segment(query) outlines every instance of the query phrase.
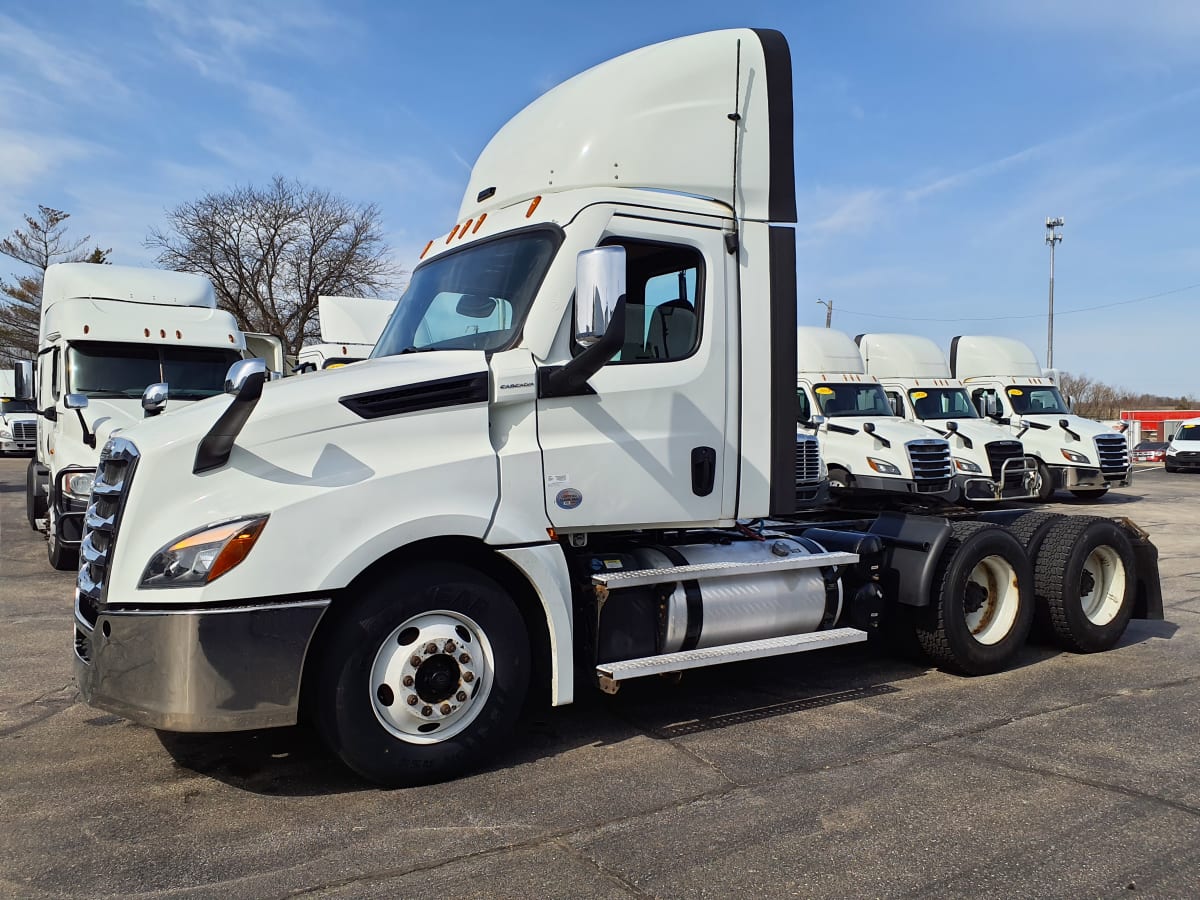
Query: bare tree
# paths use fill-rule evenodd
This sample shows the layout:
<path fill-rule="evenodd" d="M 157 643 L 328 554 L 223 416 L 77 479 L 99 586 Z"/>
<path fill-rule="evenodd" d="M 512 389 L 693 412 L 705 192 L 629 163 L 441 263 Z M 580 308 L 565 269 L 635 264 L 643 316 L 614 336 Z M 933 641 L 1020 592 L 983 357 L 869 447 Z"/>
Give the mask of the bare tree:
<path fill-rule="evenodd" d="M 356 205 L 329 192 L 276 176 L 267 187 L 240 186 L 223 193 L 212 193 L 168 211 L 169 231 L 153 229 L 145 245 L 158 251 L 158 262 L 166 268 L 203 274 L 213 282 L 220 306 L 232 313 L 245 330 L 282 336 L 288 353 L 297 353 L 305 341 L 318 335 L 317 304 L 318 295 L 377 295 L 387 291 L 401 273 L 392 262 L 389 248 L 384 241 L 378 208 L 374 204 Z"/>
<path fill-rule="evenodd" d="M 1078 415 L 1099 420 L 1119 418 L 1122 409 L 1192 409 L 1200 407 L 1200 403 L 1194 396 L 1170 397 L 1145 393 L 1136 393 L 1095 380 L 1085 375 L 1075 375 L 1064 371 L 1059 374 L 1059 384 L 1063 394 L 1072 398 L 1072 408 Z"/>
<path fill-rule="evenodd" d="M 6 361 L 30 359 L 37 351 L 44 271 L 53 263 L 67 262 L 106 263 L 110 249 L 83 249 L 90 241 L 90 234 L 74 240 L 66 236 L 68 213 L 48 207 L 39 205 L 37 215 L 25 215 L 25 229 L 18 228 L 0 242 L 0 254 L 27 266 L 33 271 L 15 276 L 12 282 L 0 278 L 0 357 Z"/>

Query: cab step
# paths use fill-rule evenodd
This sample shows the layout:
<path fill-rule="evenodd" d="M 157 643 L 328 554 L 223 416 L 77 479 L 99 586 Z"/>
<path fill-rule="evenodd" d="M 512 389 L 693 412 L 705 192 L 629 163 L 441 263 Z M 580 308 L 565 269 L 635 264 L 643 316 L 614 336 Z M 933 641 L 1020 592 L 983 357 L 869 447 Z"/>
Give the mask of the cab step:
<path fill-rule="evenodd" d="M 824 552 L 813 554 L 798 554 L 765 561 L 746 562 L 738 561 L 703 563 L 669 567 L 620 571 L 608 571 L 592 575 L 592 584 L 608 591 L 669 582 L 730 577 L 767 572 L 816 568 L 857 563 L 859 558 L 858 554 L 846 552 Z"/>
<path fill-rule="evenodd" d="M 620 682 L 630 679 L 726 663 L 795 653 L 863 642 L 869 638 L 867 632 L 854 628 L 838 628 L 829 630 L 776 637 L 707 648 L 684 651 L 600 664 L 596 669 L 601 689 L 607 693 L 616 693 Z"/>

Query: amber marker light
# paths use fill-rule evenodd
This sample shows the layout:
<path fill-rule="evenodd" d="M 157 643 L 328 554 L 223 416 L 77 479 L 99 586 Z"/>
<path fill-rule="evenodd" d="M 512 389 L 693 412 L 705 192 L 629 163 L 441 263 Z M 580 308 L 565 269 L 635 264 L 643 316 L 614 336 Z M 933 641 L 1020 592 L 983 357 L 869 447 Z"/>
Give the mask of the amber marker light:
<path fill-rule="evenodd" d="M 530 218 L 533 214 L 539 205 L 542 197 L 540 195 L 533 198 L 526 213 L 526 218 Z"/>
<path fill-rule="evenodd" d="M 434 240 L 430 240 L 420 255 L 418 259 L 423 259 L 434 244 Z"/>
<path fill-rule="evenodd" d="M 264 528 L 267 520 L 263 518 L 246 525 L 231 537 L 212 564 L 207 577 L 208 583 L 213 581 L 242 562 L 250 552 Z"/>
<path fill-rule="evenodd" d="M 473 223 L 473 219 L 469 219 L 462 225 L 459 236 L 460 239 L 466 236 Z"/>
<path fill-rule="evenodd" d="M 458 224 L 456 224 L 446 239 L 445 243 L 448 244 L 452 241 L 458 232 L 460 227 Z"/>
<path fill-rule="evenodd" d="M 487 213 L 483 213 L 476 222 L 472 231 L 473 234 L 477 232 L 483 224 L 487 217 Z"/>

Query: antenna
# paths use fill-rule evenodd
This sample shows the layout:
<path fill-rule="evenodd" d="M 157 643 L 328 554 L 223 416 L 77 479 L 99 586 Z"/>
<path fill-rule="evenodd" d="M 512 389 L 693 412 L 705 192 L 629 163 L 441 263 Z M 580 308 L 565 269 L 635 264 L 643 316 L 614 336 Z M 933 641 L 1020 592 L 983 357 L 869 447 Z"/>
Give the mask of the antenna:
<path fill-rule="evenodd" d="M 735 223 L 737 218 L 738 162 L 738 123 L 742 119 L 739 111 L 740 103 L 740 63 L 741 41 L 739 38 L 736 45 L 735 78 L 735 96 L 734 111 L 726 116 L 733 124 L 733 163 L 731 209 L 733 209 Z"/>

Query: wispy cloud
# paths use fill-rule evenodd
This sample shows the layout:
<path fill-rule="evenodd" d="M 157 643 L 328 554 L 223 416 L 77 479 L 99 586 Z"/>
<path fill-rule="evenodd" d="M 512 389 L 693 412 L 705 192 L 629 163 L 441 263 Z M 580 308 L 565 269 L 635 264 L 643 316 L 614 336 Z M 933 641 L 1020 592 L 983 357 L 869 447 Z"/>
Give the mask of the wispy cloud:
<path fill-rule="evenodd" d="M 890 192 L 882 188 L 871 187 L 841 191 L 816 188 L 807 199 L 800 202 L 801 207 L 807 211 L 799 230 L 804 239 L 821 239 L 839 235 L 861 233 L 870 229 L 886 217 L 891 200 Z"/>
<path fill-rule="evenodd" d="M 25 71 L 36 79 L 38 83 L 57 89 L 56 93 L 72 98 L 103 95 L 110 101 L 127 98 L 130 90 L 114 73 L 110 67 L 102 64 L 84 47 L 53 42 L 40 33 L 24 26 L 9 16 L 0 14 L 0 56 L 8 64 Z"/>

